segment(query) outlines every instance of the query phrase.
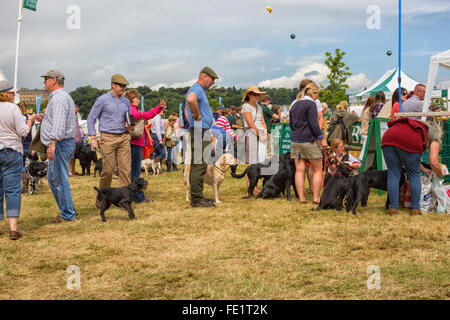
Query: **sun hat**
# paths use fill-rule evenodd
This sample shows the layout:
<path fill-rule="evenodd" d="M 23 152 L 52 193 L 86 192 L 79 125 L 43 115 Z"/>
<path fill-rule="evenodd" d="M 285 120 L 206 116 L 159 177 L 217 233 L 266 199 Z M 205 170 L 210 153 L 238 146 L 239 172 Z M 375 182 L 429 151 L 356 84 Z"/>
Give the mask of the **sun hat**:
<path fill-rule="evenodd" d="M 0 92 L 3 92 L 8 91 L 12 89 L 13 89 L 13 85 L 5 78 L 2 80 L 0 80 Z"/>
<path fill-rule="evenodd" d="M 245 92 L 244 92 L 242 101 L 245 101 L 249 93 L 253 92 L 259 95 L 265 95 L 267 92 L 260 91 L 257 86 L 249 86 Z"/>

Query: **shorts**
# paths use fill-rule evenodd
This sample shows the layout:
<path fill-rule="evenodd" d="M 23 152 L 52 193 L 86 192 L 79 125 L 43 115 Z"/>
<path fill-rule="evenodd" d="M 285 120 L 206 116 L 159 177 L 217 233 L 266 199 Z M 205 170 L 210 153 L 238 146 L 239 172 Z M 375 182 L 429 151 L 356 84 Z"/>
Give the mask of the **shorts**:
<path fill-rule="evenodd" d="M 291 142 L 291 158 L 296 159 L 321 159 L 322 157 L 322 151 L 319 146 L 317 142 L 317 141 L 313 142 L 309 142 L 301 143 Z"/>

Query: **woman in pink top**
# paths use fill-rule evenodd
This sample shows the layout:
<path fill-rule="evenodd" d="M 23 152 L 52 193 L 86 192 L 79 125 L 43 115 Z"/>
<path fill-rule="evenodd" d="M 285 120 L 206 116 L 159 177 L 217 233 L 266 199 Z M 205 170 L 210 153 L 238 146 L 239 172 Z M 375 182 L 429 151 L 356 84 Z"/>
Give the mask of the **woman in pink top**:
<path fill-rule="evenodd" d="M 138 107 L 140 103 L 141 98 L 141 94 L 135 89 L 131 89 L 125 93 L 125 97 L 131 101 L 130 109 L 131 113 L 135 120 L 147 120 L 151 119 L 161 112 L 166 107 L 164 100 L 156 107 L 149 111 L 143 112 L 139 111 Z M 151 139 L 146 130 L 144 130 L 143 137 L 131 140 L 131 178 L 138 178 L 140 175 L 142 156 L 142 150 L 144 146 L 149 144 L 150 139 Z M 145 197 L 144 193 L 141 190 L 135 197 L 134 201 L 138 203 L 145 202 L 150 202 Z"/>

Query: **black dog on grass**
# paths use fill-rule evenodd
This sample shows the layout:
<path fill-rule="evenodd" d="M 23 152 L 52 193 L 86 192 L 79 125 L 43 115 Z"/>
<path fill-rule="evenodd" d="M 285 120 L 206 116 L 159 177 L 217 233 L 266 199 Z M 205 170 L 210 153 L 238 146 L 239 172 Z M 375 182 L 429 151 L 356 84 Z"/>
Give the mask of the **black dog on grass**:
<path fill-rule="evenodd" d="M 97 160 L 94 167 L 94 176 L 95 178 L 98 171 L 99 176 L 101 175 L 102 171 L 102 158 L 101 158 Z"/>
<path fill-rule="evenodd" d="M 105 222 L 106 220 L 104 214 L 105 211 L 113 204 L 118 207 L 127 210 L 130 219 L 135 219 L 135 217 L 131 204 L 134 200 L 135 195 L 139 191 L 145 190 L 147 186 L 148 182 L 143 178 L 133 178 L 131 183 L 127 187 L 113 188 L 107 188 L 99 189 L 96 187 L 93 188 L 98 192 L 97 197 L 96 206 L 101 209 L 100 214 L 102 221 Z"/>
<path fill-rule="evenodd" d="M 374 168 L 369 169 L 351 178 L 351 187 L 348 189 L 346 207 L 347 213 L 351 210 L 354 215 L 356 215 L 356 208 L 360 202 L 363 207 L 367 206 L 367 203 L 370 192 L 370 188 L 374 188 L 383 190 L 387 192 L 387 186 L 388 172 L 386 169 L 381 171 Z M 404 172 L 402 172 L 401 177 L 399 184 L 400 188 L 406 180 L 405 177 Z M 388 209 L 390 204 L 389 197 L 388 193 L 385 205 L 386 209 Z"/>
<path fill-rule="evenodd" d="M 43 162 L 37 161 L 32 161 L 28 158 L 26 158 L 25 161 L 25 170 L 26 176 L 30 184 L 29 195 L 33 195 L 36 191 L 37 185 L 40 180 L 41 179 L 45 177 L 46 177 L 48 169 L 48 161 Z M 24 189 L 27 190 L 28 186 L 26 185 Z"/>
<path fill-rule="evenodd" d="M 291 200 L 290 192 L 291 186 L 291 178 L 292 174 L 289 161 L 280 161 L 280 166 L 278 171 L 268 180 L 266 182 L 263 186 L 262 190 L 257 196 L 257 198 L 269 199 L 273 199 L 280 196 L 280 194 L 285 192 L 287 200 Z"/>
<path fill-rule="evenodd" d="M 85 172 L 89 177 L 90 175 L 90 171 L 92 162 L 96 163 L 97 161 L 97 156 L 96 151 L 91 150 L 91 148 L 87 146 L 77 142 L 75 152 L 74 158 L 79 159 L 80 164 L 82 168 L 82 174 L 80 175 L 85 176 Z"/>
<path fill-rule="evenodd" d="M 321 196 L 319 206 L 314 210 L 319 210 L 332 209 L 340 211 L 343 207 L 343 201 L 351 185 L 351 178 L 346 178 L 342 175 L 336 174 L 330 177 L 328 181 Z"/>

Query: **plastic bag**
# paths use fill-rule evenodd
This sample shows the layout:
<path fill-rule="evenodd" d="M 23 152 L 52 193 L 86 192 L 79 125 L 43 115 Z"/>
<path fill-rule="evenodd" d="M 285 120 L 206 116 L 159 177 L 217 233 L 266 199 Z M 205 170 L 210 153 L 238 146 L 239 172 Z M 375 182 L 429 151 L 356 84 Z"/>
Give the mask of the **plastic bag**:
<path fill-rule="evenodd" d="M 431 180 L 432 176 L 431 174 L 429 177 L 423 176 L 420 177 L 421 183 L 421 190 L 420 205 L 420 209 L 422 213 L 432 212 L 436 205 L 436 200 L 434 196 L 433 196 Z"/>
<path fill-rule="evenodd" d="M 437 213 L 442 213 L 446 212 L 447 201 L 447 197 L 446 190 L 443 184 L 444 179 L 439 177 L 433 172 L 431 175 L 432 177 L 432 188 L 431 188 L 433 195 L 436 199 L 437 203 Z"/>

